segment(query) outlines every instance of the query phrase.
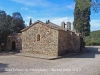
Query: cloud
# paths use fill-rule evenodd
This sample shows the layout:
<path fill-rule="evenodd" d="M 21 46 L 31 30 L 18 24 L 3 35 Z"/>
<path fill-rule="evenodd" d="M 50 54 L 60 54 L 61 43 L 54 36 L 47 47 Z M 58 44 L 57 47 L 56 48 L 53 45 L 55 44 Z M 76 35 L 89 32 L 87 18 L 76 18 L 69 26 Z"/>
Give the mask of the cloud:
<path fill-rule="evenodd" d="M 65 24 L 69 21 L 70 22 L 71 22 L 71 30 L 73 27 L 73 19 L 75 18 L 71 17 L 60 17 L 58 18 L 54 18 L 50 20 L 51 22 L 60 26 L 61 26 L 61 22 L 63 22 L 64 20 Z M 69 20 L 67 19 L 69 18 Z"/>
<path fill-rule="evenodd" d="M 21 10 L 28 11 L 29 9 L 30 8 L 24 7 L 22 7 Z"/>
<path fill-rule="evenodd" d="M 27 7 L 22 7 L 21 10 L 24 11 L 35 13 L 37 12 L 35 10 L 31 10 Z"/>
<path fill-rule="evenodd" d="M 57 15 L 55 16 L 60 16 L 61 14 L 65 15 L 63 13 L 67 11 L 66 15 L 67 13 L 70 14 L 68 13 L 70 9 L 67 9 L 66 4 L 65 6 L 65 2 L 64 4 L 60 3 L 61 4 L 57 3 L 56 3 L 52 1 L 50 3 L 50 0 L 30 0 L 32 1 L 26 0 L 10 0 L 24 5 L 26 5 L 20 9 L 23 11 L 26 11 L 32 14 L 35 13 L 35 17 L 36 15 L 39 16 L 48 17 L 46 16 L 50 17 L 48 16 L 53 16 Z M 67 6 L 70 7 L 71 9 L 71 6 Z M 74 4 L 73 2 L 72 6 Z M 27 13 L 27 15 L 28 15 L 28 14 Z M 42 14 L 42 15 L 41 16 L 41 14 Z M 60 15 L 58 15 L 58 14 L 59 14 Z"/>
<path fill-rule="evenodd" d="M 98 30 L 100 30 L 100 20 L 96 19 L 98 20 L 91 20 L 90 25 L 91 23 L 91 31 Z"/>
<path fill-rule="evenodd" d="M 73 3 L 66 6 L 68 9 L 74 9 L 75 7 L 75 3 Z"/>
<path fill-rule="evenodd" d="M 90 25 L 91 25 L 91 29 L 90 27 L 91 31 L 97 30 L 100 30 L 100 20 L 96 19 L 95 20 L 91 20 Z M 61 25 L 61 22 L 65 21 L 66 23 L 68 21 L 68 17 L 64 17 L 60 18 L 50 19 L 52 20 L 50 21 L 58 25 Z M 73 24 L 70 24 L 73 26 L 74 17 L 69 17 L 69 21 Z"/>
<path fill-rule="evenodd" d="M 68 22 L 68 17 L 67 16 L 65 17 L 51 17 L 47 18 L 49 17 L 41 18 L 34 18 L 30 16 L 26 16 L 26 18 L 24 18 L 27 25 L 29 24 L 29 21 L 31 17 L 34 22 L 38 20 L 45 22 L 48 20 L 50 20 L 50 22 L 51 22 L 60 26 L 61 26 L 61 22 L 63 22 L 64 20 L 65 23 Z M 98 30 L 100 30 L 100 20 L 96 19 L 98 20 L 94 19 L 96 20 L 91 20 L 90 25 L 91 23 L 91 31 Z M 69 22 L 70 20 L 72 27 L 73 25 L 74 17 L 69 17 Z"/>
<path fill-rule="evenodd" d="M 69 22 L 73 23 L 73 17 L 69 17 L 69 19 L 68 21 L 68 17 L 62 17 L 58 18 L 50 19 L 52 20 L 50 21 L 58 25 L 61 25 L 61 21 L 62 23 L 64 20 L 65 23 L 69 21 L 71 21 Z"/>
<path fill-rule="evenodd" d="M 12 1 L 23 4 L 27 6 L 41 6 L 45 7 L 51 5 L 51 3 L 46 0 L 10 0 Z"/>
<path fill-rule="evenodd" d="M 67 9 L 66 8 L 66 6 L 61 4 L 60 5 L 49 1 L 47 0 L 30 0 L 32 1 L 26 0 L 10 0 L 15 2 L 18 3 L 25 5 L 25 6 L 27 6 L 22 8 L 22 10 L 27 10 L 27 8 L 25 8 L 28 6 L 35 7 L 39 7 L 40 9 L 43 8 L 41 9 L 45 8 L 44 11 L 46 10 L 50 12 L 51 11 L 59 11 Z M 38 9 L 37 8 L 37 10 L 38 10 Z"/>
<path fill-rule="evenodd" d="M 25 20 L 29 20 L 31 17 L 33 20 L 33 17 L 26 15 L 24 19 Z"/>
<path fill-rule="evenodd" d="M 98 19 L 94 19 L 96 20 L 91 20 L 90 25 L 91 25 L 91 29 L 90 27 L 91 31 L 97 30 L 100 30 L 100 20 Z M 64 20 L 65 24 L 68 20 L 68 17 L 62 17 L 58 18 L 52 18 L 51 21 L 52 22 L 58 25 L 61 25 L 61 21 L 62 23 Z M 70 20 L 72 27 L 73 25 L 74 17 L 69 17 L 69 22 Z"/>
<path fill-rule="evenodd" d="M 2 9 L 4 8 L 0 6 L 0 9 Z"/>
<path fill-rule="evenodd" d="M 38 18 L 33 18 L 30 16 L 26 16 L 24 19 L 26 24 L 28 25 L 29 23 L 29 21 L 31 17 L 34 22 L 38 20 L 45 22 L 48 20 L 50 20 L 50 22 L 51 22 L 60 26 L 61 26 L 61 22 L 63 22 L 64 20 L 65 23 L 68 22 L 68 17 L 56 17 L 46 18 L 48 17 L 42 18 L 40 18 L 36 19 Z M 73 17 L 69 17 L 69 20 L 72 24 L 73 22 Z"/>
<path fill-rule="evenodd" d="M 29 23 L 31 17 L 32 21 L 34 18 L 32 16 L 26 15 L 24 18 L 25 23 L 28 27 Z"/>

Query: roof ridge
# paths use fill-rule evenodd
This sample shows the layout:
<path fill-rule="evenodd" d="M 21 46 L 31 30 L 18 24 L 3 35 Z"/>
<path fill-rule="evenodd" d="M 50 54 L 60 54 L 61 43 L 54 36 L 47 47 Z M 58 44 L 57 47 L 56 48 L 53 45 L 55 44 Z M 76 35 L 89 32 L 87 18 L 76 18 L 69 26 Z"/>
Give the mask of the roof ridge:
<path fill-rule="evenodd" d="M 21 29 L 22 32 L 25 31 L 33 26 L 37 23 L 40 23 L 48 27 L 58 30 L 64 30 L 65 31 L 62 27 L 58 25 L 51 22 L 50 22 L 47 24 L 39 20 L 37 20 L 37 21 L 33 23 L 29 26 L 28 27 L 23 29 L 22 31 Z"/>

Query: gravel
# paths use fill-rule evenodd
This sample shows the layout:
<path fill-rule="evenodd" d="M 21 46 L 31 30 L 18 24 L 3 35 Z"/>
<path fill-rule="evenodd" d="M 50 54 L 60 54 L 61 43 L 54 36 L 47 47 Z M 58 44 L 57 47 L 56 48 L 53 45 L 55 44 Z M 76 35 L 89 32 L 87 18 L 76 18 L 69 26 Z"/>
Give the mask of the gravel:
<path fill-rule="evenodd" d="M 4 54 L 6 55 L 0 55 L 0 75 L 98 75 L 100 72 L 100 47 L 98 46 L 90 46 L 86 47 L 86 49 L 82 54 L 66 57 L 61 58 L 53 60 L 48 60 L 36 58 L 27 57 L 19 56 L 15 56 L 14 54 L 8 55 Z"/>

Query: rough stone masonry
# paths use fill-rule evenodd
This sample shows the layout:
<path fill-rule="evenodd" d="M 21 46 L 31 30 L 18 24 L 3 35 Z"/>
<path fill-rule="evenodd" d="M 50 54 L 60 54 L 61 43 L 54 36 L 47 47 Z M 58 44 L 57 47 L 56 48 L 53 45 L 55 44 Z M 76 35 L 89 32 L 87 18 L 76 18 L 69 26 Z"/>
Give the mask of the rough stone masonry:
<path fill-rule="evenodd" d="M 34 53 L 39 54 L 43 54 L 53 56 L 57 56 L 61 55 L 65 53 L 69 50 L 69 51 L 73 51 L 73 50 L 78 52 L 79 50 L 80 52 L 81 46 L 81 42 L 82 42 L 81 40 L 82 36 L 80 34 L 70 30 L 71 28 L 71 23 L 67 22 L 67 26 L 68 26 L 66 29 L 64 21 L 61 26 L 59 26 L 50 22 L 48 23 L 44 23 L 38 20 L 39 21 L 37 21 L 28 27 L 22 30 L 22 36 L 21 34 L 22 44 L 22 52 L 30 52 L 34 54 Z"/>
<path fill-rule="evenodd" d="M 43 54 L 53 56 L 57 56 L 65 54 L 68 51 L 74 51 L 79 52 L 82 48 L 83 43 L 82 38 L 82 36 L 74 30 L 71 31 L 71 23 L 69 22 L 66 23 L 66 25 L 64 21 L 63 23 L 62 21 L 61 26 L 59 26 L 55 24 L 54 24 L 49 21 L 45 23 L 42 22 L 38 20 L 28 27 L 22 30 L 21 29 L 22 33 L 16 33 L 12 34 L 7 37 L 7 50 L 13 50 L 22 52 L 26 52 L 38 54 Z"/>

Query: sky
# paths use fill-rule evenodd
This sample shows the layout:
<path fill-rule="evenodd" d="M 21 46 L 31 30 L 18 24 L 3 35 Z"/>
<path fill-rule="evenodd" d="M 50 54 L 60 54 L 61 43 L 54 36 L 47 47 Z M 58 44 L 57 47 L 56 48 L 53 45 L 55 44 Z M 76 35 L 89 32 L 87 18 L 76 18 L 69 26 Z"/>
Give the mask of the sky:
<path fill-rule="evenodd" d="M 38 20 L 45 22 L 48 20 L 52 21 L 51 22 L 56 24 L 60 26 L 62 24 L 60 23 L 64 21 L 65 23 L 69 21 L 72 23 L 70 24 L 73 24 L 74 18 L 74 13 L 73 15 L 74 11 L 75 4 L 74 0 L 0 0 L 0 10 L 4 10 L 8 15 L 12 15 L 12 13 L 16 12 L 20 12 L 26 25 L 28 26 L 29 25 L 29 21 L 31 17 L 32 19 L 32 21 L 33 23 Z M 91 31 L 100 30 L 100 11 L 97 13 L 95 13 L 92 9 L 91 7 L 91 22 L 90 20 L 91 27 Z"/>

